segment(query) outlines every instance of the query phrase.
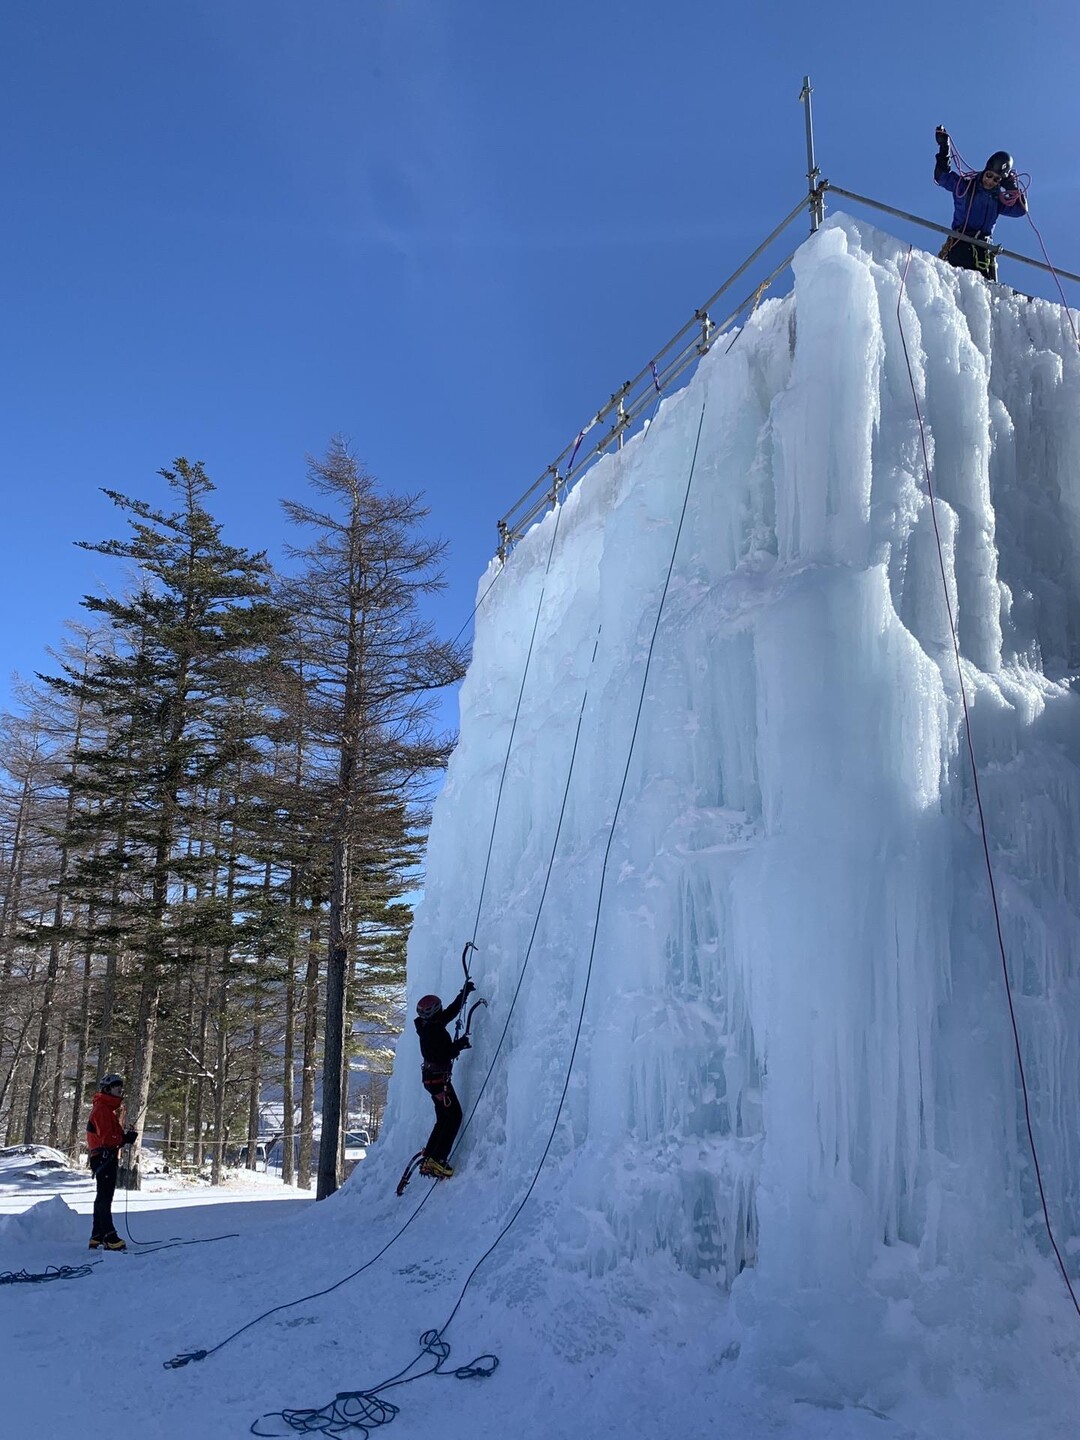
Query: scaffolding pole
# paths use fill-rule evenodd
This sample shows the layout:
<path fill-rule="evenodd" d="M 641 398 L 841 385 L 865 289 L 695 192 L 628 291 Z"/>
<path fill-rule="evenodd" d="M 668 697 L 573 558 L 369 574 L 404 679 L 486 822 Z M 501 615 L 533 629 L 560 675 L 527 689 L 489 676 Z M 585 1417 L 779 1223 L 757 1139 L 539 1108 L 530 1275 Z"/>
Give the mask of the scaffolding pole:
<path fill-rule="evenodd" d="M 824 195 L 823 188 L 819 183 L 820 171 L 816 164 L 813 129 L 812 104 L 812 87 L 810 77 L 805 75 L 799 99 L 804 104 L 805 118 L 807 157 L 808 203 L 811 221 L 811 234 L 815 233 L 824 219 Z"/>

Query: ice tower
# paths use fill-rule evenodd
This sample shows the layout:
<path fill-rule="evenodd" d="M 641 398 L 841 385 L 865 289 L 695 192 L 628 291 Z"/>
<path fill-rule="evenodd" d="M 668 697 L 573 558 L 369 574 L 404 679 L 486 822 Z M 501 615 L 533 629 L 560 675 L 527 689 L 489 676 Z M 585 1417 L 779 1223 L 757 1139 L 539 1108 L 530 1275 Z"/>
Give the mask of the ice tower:
<path fill-rule="evenodd" d="M 857 221 L 837 216 L 800 249 L 792 294 L 761 305 L 732 345 L 717 345 L 644 432 L 604 459 L 518 544 L 479 609 L 473 662 L 461 691 L 461 735 L 432 824 L 425 893 L 410 946 L 410 1007 L 424 990 L 457 988 L 459 952 L 480 908 L 474 974 L 492 1004 L 459 1086 L 467 1113 L 489 1064 L 492 1072 L 459 1152 L 454 1204 L 482 1191 L 496 1221 L 518 1202 L 556 1128 L 516 1249 L 579 1278 L 665 1271 L 708 1291 L 780 1371 L 812 1370 L 849 1397 L 889 1388 L 888 1334 L 902 1312 L 941 1332 L 941 1365 L 965 1323 L 985 1337 L 1012 1335 L 1046 1250 L 968 760 L 942 571 L 954 611 L 1034 1126 L 1051 1216 L 1073 1267 L 1080 1239 L 1080 705 L 1071 681 L 1080 669 L 1080 355 L 1064 309 L 950 269 Z M 405 1033 L 385 1133 L 422 1138 L 431 1120 Z M 921 406 L 937 504 L 939 563 L 914 400 Z"/>

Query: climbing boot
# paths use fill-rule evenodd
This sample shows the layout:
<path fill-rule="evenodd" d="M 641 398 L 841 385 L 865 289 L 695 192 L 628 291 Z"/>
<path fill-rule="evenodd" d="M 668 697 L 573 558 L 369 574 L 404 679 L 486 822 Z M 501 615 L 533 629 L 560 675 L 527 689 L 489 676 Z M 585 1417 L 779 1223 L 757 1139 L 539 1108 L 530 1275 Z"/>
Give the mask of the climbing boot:
<path fill-rule="evenodd" d="M 126 1251 L 126 1242 L 114 1231 L 109 1236 L 105 1237 L 99 1242 L 102 1247 L 108 1250 L 117 1251 Z"/>
<path fill-rule="evenodd" d="M 430 1158 L 425 1158 L 419 1167 L 421 1175 L 438 1179 L 444 1179 L 452 1177 L 454 1173 L 453 1168 L 446 1164 Z"/>

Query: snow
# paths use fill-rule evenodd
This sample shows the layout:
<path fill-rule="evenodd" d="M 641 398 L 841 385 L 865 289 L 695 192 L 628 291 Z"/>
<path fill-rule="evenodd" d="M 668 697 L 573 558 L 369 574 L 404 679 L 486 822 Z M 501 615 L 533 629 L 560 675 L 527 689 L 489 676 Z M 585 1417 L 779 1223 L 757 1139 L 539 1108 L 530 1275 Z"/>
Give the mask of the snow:
<path fill-rule="evenodd" d="M 401 1409 L 387 1435 L 500 1436 L 971 1437 L 1072 1436 L 1080 1393 L 1080 1320 L 1049 1252 L 1025 1128 L 916 413 L 897 320 L 897 299 L 933 468 L 947 594 L 954 610 L 1039 1158 L 1055 1231 L 1076 1283 L 1080 1250 L 1080 985 L 1078 979 L 1080 720 L 1071 681 L 1080 666 L 1080 358 L 1064 310 L 950 269 L 849 218 L 836 217 L 798 252 L 793 296 L 763 303 L 730 348 L 719 344 L 643 433 L 603 460 L 517 546 L 479 611 L 474 658 L 461 692 L 461 734 L 431 828 L 425 893 L 409 949 L 410 994 L 454 994 L 479 906 L 473 974 L 488 1001 L 455 1076 L 470 1122 L 449 1183 L 393 1194 L 399 1172 L 432 1123 L 410 1036 L 403 1037 L 380 1138 L 339 1195 L 316 1208 L 262 1175 L 223 1210 L 209 1189 L 187 1210 L 170 1190 L 130 1197 L 140 1228 L 239 1238 L 141 1255 L 107 1255 L 89 1278 L 0 1290 L 11 1316 L 0 1367 L 13 1432 L 82 1436 L 95 1412 L 115 1437 L 243 1436 L 257 1416 L 379 1384 L 415 1359 L 422 1330 L 441 1328 L 455 1367 L 489 1351 L 501 1362 L 491 1379 L 421 1380 L 386 1393 Z M 91 1187 L 79 1177 L 3 1182 L 0 1209 L 29 1213 L 0 1225 L 0 1269 L 81 1263 Z M 166 1371 L 171 1355 L 216 1345 L 268 1309 L 337 1286 L 256 1323 L 204 1360 Z"/>

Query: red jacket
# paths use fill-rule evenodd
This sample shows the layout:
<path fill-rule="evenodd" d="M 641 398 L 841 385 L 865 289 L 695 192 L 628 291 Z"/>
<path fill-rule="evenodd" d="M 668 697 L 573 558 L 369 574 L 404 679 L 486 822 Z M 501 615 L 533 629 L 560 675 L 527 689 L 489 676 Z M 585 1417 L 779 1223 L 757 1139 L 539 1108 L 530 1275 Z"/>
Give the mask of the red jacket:
<path fill-rule="evenodd" d="M 124 1143 L 123 1119 L 121 1113 L 123 1105 L 122 1097 L 99 1092 L 94 1095 L 90 1116 L 87 1125 L 87 1147 L 89 1152 L 105 1148 L 119 1149 Z"/>

